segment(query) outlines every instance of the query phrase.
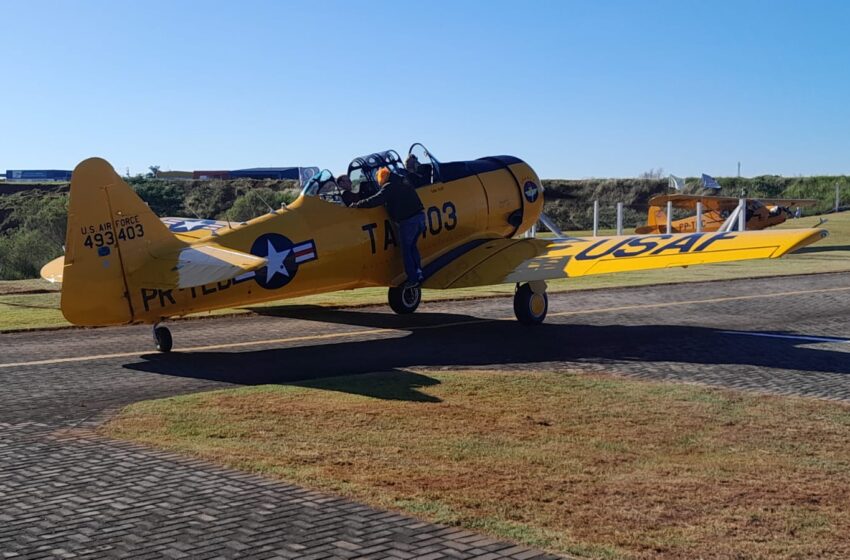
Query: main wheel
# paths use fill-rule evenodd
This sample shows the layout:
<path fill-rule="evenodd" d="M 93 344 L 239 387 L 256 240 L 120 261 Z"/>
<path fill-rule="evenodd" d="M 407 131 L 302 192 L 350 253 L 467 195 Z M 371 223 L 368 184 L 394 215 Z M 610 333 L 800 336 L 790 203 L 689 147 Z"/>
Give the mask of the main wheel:
<path fill-rule="evenodd" d="M 156 350 L 160 352 L 166 353 L 171 351 L 173 343 L 172 336 L 169 329 L 165 327 L 155 327 L 153 332 Z"/>
<path fill-rule="evenodd" d="M 522 284 L 515 293 L 514 298 L 514 310 L 516 318 L 523 324 L 528 325 L 534 325 L 542 323 L 546 316 L 548 309 L 548 297 L 545 292 L 539 293 L 535 293 L 528 284 Z"/>
<path fill-rule="evenodd" d="M 398 314 L 406 314 L 413 313 L 418 307 L 421 301 L 421 288 L 417 286 L 405 288 L 401 287 L 391 287 L 388 292 L 388 302 L 392 310 Z"/>

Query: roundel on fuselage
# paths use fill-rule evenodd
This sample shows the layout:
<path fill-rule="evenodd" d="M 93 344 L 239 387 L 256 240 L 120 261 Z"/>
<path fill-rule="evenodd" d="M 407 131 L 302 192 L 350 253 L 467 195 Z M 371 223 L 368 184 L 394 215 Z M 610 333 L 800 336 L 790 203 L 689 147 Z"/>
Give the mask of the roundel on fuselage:
<path fill-rule="evenodd" d="M 268 262 L 266 266 L 256 271 L 254 277 L 256 282 L 263 288 L 272 290 L 281 288 L 293 280 L 298 270 L 299 265 L 317 258 L 315 243 L 311 240 L 296 244 L 283 235 L 275 233 L 268 233 L 260 236 L 252 243 L 251 254 L 266 258 Z"/>
<path fill-rule="evenodd" d="M 539 196 L 540 192 L 540 188 L 535 182 L 531 181 L 526 181 L 523 186 L 523 193 L 526 199 L 530 203 L 534 203 Z"/>

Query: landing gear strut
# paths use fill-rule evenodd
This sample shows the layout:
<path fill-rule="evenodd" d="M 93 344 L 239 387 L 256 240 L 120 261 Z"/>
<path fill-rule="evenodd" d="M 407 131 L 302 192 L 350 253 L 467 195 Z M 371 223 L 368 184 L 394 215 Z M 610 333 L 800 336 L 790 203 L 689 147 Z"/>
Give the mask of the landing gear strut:
<path fill-rule="evenodd" d="M 153 328 L 153 334 L 156 350 L 160 352 L 166 353 L 171 351 L 173 344 L 172 336 L 170 331 L 167 327 L 159 326 L 159 324 L 155 324 Z"/>
<path fill-rule="evenodd" d="M 546 293 L 546 283 L 542 281 L 536 281 L 520 285 L 518 283 L 514 298 L 514 310 L 516 318 L 523 324 L 528 325 L 536 325 L 542 323 L 546 316 L 548 309 L 548 297 Z"/>
<path fill-rule="evenodd" d="M 409 288 L 399 287 L 390 287 L 388 293 L 388 302 L 392 310 L 398 314 L 406 314 L 413 313 L 417 308 L 421 301 L 421 288 L 418 286 Z"/>

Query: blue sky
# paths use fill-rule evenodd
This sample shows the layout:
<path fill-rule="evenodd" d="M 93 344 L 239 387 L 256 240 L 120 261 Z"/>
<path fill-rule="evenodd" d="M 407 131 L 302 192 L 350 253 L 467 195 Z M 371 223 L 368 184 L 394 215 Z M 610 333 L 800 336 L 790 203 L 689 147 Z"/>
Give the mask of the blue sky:
<path fill-rule="evenodd" d="M 442 161 L 506 153 L 524 158 L 545 178 L 628 177 L 657 167 L 679 175 L 735 175 L 738 160 L 744 176 L 850 173 L 850 34 L 850 3 L 837 1 L 627 1 L 475 2 L 436 0 L 416 3 L 314 0 L 309 2 L 72 1 L 0 0 L 2 19 L 0 168 L 69 168 L 92 154 L 107 158 L 120 171 L 142 172 L 153 163 L 165 169 L 210 169 L 301 164 L 343 170 L 353 156 L 388 148 L 404 151 L 414 141 L 422 141 Z"/>

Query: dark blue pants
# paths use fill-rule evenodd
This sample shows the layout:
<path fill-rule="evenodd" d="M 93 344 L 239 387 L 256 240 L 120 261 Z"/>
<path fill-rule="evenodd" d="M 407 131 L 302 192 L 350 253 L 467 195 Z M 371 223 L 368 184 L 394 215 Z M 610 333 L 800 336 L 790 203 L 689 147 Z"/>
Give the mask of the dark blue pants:
<path fill-rule="evenodd" d="M 398 225 L 404 268 L 409 282 L 419 282 L 423 280 L 420 255 L 418 250 L 417 243 L 419 239 L 425 232 L 425 216 L 423 211 L 413 216 L 402 221 Z"/>

